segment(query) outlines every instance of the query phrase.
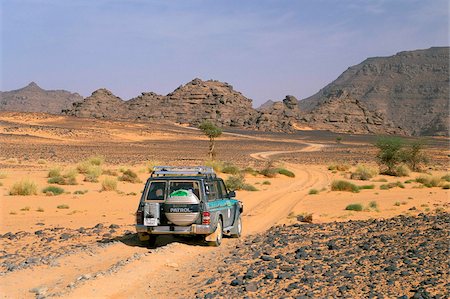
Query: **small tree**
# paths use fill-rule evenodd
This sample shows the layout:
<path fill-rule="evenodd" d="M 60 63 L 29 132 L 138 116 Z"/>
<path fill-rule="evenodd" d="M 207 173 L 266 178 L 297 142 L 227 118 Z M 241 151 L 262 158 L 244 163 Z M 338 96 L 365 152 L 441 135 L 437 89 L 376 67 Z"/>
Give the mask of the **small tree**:
<path fill-rule="evenodd" d="M 222 133 L 222 130 L 210 121 L 206 120 L 200 124 L 199 129 L 203 131 L 204 134 L 208 137 L 210 141 L 209 146 L 209 153 L 208 153 L 211 160 L 214 160 L 215 156 L 215 138 L 219 137 Z"/>
<path fill-rule="evenodd" d="M 381 169 L 381 167 L 386 169 L 384 171 L 383 169 L 379 172 L 384 173 L 391 175 L 395 175 L 395 169 L 402 161 L 402 152 L 401 152 L 403 145 L 403 140 L 397 137 L 379 137 L 375 145 L 379 150 L 377 156 L 376 156 Z"/>
<path fill-rule="evenodd" d="M 426 165 L 429 161 L 428 156 L 423 152 L 425 148 L 426 143 L 422 140 L 417 140 L 409 144 L 408 148 L 404 149 L 401 154 L 403 162 L 405 162 L 412 171 L 420 171 L 422 165 Z"/>

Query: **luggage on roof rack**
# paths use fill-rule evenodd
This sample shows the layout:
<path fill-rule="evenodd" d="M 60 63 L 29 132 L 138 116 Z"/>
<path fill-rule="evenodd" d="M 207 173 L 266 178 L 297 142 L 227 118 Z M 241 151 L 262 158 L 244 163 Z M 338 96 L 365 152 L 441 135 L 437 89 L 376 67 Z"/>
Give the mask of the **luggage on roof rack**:
<path fill-rule="evenodd" d="M 212 167 L 202 166 L 186 166 L 182 167 L 172 166 L 155 166 L 151 174 L 151 177 L 156 177 L 169 175 L 173 176 L 176 175 L 183 176 L 181 175 L 190 176 L 206 176 L 217 177 Z"/>

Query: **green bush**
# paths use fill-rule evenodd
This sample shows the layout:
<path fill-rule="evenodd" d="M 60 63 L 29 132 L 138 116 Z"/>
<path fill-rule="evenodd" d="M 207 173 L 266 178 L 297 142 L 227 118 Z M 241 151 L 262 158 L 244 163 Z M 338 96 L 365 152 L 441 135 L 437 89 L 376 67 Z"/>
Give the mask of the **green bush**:
<path fill-rule="evenodd" d="M 416 178 L 416 182 L 420 183 L 429 188 L 434 187 L 438 187 L 441 183 L 441 178 L 437 176 L 418 176 L 420 177 Z"/>
<path fill-rule="evenodd" d="M 388 180 L 384 178 L 381 178 L 372 180 L 374 182 L 388 182 Z"/>
<path fill-rule="evenodd" d="M 378 171 L 375 169 L 362 165 L 358 165 L 356 169 L 351 175 L 351 179 L 360 180 L 368 180 L 372 178 L 378 174 Z"/>
<path fill-rule="evenodd" d="M 450 184 L 444 184 L 442 187 L 442 189 L 450 189 Z"/>
<path fill-rule="evenodd" d="M 429 157 L 423 152 L 425 148 L 425 140 L 418 140 L 412 142 L 408 144 L 407 148 L 403 149 L 401 152 L 401 157 L 402 161 L 406 163 L 411 170 L 416 171 L 421 171 L 422 167 L 427 165 L 429 161 Z"/>
<path fill-rule="evenodd" d="M 360 190 L 365 189 L 374 189 L 375 187 L 375 185 L 361 185 L 363 186 L 358 186 L 358 187 Z"/>
<path fill-rule="evenodd" d="M 259 174 L 259 172 L 251 167 L 247 167 L 242 171 L 245 173 L 251 174 L 251 175 L 255 176 Z"/>
<path fill-rule="evenodd" d="M 52 178 L 61 176 L 61 168 L 57 167 L 53 168 L 51 168 L 48 173 L 48 178 Z"/>
<path fill-rule="evenodd" d="M 363 206 L 361 204 L 357 203 L 353 204 L 351 204 L 347 206 L 346 206 L 345 210 L 357 211 L 361 211 L 363 210 Z"/>
<path fill-rule="evenodd" d="M 277 172 L 282 175 L 284 175 L 288 177 L 294 178 L 295 176 L 296 175 L 292 172 L 284 168 L 277 168 Z"/>
<path fill-rule="evenodd" d="M 398 182 L 393 182 L 386 184 L 381 185 L 380 188 L 382 190 L 386 190 L 397 187 L 401 188 L 405 188 L 403 184 L 401 182 L 397 181 Z"/>
<path fill-rule="evenodd" d="M 410 174 L 410 170 L 407 165 L 402 164 L 395 166 L 395 168 L 393 174 L 396 176 L 408 176 Z"/>
<path fill-rule="evenodd" d="M 117 180 L 113 178 L 105 178 L 102 182 L 102 191 L 113 191 L 117 190 Z"/>
<path fill-rule="evenodd" d="M 100 167 L 104 162 L 104 157 L 100 156 L 93 156 L 81 162 L 77 165 L 77 170 L 78 172 L 83 174 L 87 174 L 92 166 L 96 166 Z"/>
<path fill-rule="evenodd" d="M 369 208 L 377 209 L 378 207 L 378 203 L 375 201 L 371 201 L 369 204 Z"/>
<path fill-rule="evenodd" d="M 314 195 L 319 193 L 320 192 L 316 189 L 310 189 L 308 193 L 310 195 Z"/>
<path fill-rule="evenodd" d="M 271 182 L 266 180 L 267 181 L 263 181 L 262 184 L 263 185 L 271 185 Z"/>
<path fill-rule="evenodd" d="M 110 169 L 104 169 L 106 170 L 102 170 L 102 174 L 105 175 L 114 176 L 118 176 L 118 172 L 116 170 Z M 144 171 L 145 173 L 145 170 Z"/>
<path fill-rule="evenodd" d="M 69 206 L 66 204 L 61 204 L 63 205 L 58 205 L 57 208 L 60 209 L 69 209 Z"/>
<path fill-rule="evenodd" d="M 359 190 L 358 186 L 355 185 L 350 182 L 342 180 L 336 180 L 332 182 L 331 189 L 333 191 L 345 191 L 349 192 L 358 193 L 359 191 Z"/>
<path fill-rule="evenodd" d="M 48 186 L 41 191 L 46 194 L 52 193 L 50 194 L 54 195 L 59 195 L 64 193 L 64 189 L 56 186 Z"/>
<path fill-rule="evenodd" d="M 441 179 L 447 182 L 450 182 L 450 173 L 448 174 L 447 174 L 441 177 Z"/>
<path fill-rule="evenodd" d="M 273 178 L 276 177 L 277 173 L 278 173 L 276 169 L 277 168 L 270 167 L 266 167 L 260 171 L 260 174 L 264 176 L 269 178 Z"/>
<path fill-rule="evenodd" d="M 37 185 L 33 182 L 29 180 L 25 179 L 20 181 L 13 184 L 9 192 L 10 195 L 18 195 L 22 196 L 31 195 L 37 195 Z"/>
<path fill-rule="evenodd" d="M 136 173 L 129 169 L 124 172 L 123 171 L 123 175 L 119 177 L 119 178 L 120 181 L 124 181 L 134 183 L 140 183 L 141 181 L 137 175 Z"/>
<path fill-rule="evenodd" d="M 76 177 L 77 173 L 76 170 L 72 169 L 67 171 L 62 175 L 61 174 L 57 175 L 57 172 L 55 172 L 51 173 L 57 176 L 50 177 L 47 181 L 49 183 L 57 184 L 62 185 L 75 185 L 77 184 Z"/>
<path fill-rule="evenodd" d="M 246 184 L 243 175 L 233 175 L 235 176 L 230 176 L 225 182 L 226 185 L 229 190 L 240 190 L 253 191 L 257 191 L 258 189 L 253 186 L 249 184 Z"/>
<path fill-rule="evenodd" d="M 86 171 L 85 176 L 84 181 L 89 182 L 98 182 L 98 177 L 102 174 L 102 170 L 100 166 L 95 165 L 90 165 L 87 169 L 87 173 Z"/>
<path fill-rule="evenodd" d="M 379 137 L 375 145 L 379 150 L 376 157 L 380 166 L 382 169 L 382 173 L 390 175 L 395 175 L 395 167 L 402 161 L 402 157 L 401 152 L 404 143 L 403 139 L 396 137 Z"/>
<path fill-rule="evenodd" d="M 225 164 L 222 169 L 222 173 L 235 175 L 239 173 L 240 173 L 240 169 L 237 166 L 230 163 L 225 163 Z"/>

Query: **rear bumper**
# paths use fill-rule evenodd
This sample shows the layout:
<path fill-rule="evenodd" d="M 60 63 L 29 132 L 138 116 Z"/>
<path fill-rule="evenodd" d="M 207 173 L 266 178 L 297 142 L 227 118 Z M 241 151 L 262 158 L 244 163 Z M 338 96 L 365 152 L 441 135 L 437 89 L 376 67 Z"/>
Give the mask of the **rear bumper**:
<path fill-rule="evenodd" d="M 153 227 L 141 225 L 135 225 L 137 233 L 160 234 L 168 234 L 185 235 L 208 234 L 212 234 L 212 227 L 209 225 L 202 225 L 195 224 L 188 226 L 159 226 Z"/>

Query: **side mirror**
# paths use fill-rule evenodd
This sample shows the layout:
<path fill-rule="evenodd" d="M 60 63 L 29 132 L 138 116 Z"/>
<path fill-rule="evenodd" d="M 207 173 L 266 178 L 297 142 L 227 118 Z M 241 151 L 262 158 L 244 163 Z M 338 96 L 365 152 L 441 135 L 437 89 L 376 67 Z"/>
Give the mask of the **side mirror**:
<path fill-rule="evenodd" d="M 231 198 L 237 197 L 236 196 L 236 192 L 235 191 L 231 191 L 228 193 L 228 197 Z"/>

